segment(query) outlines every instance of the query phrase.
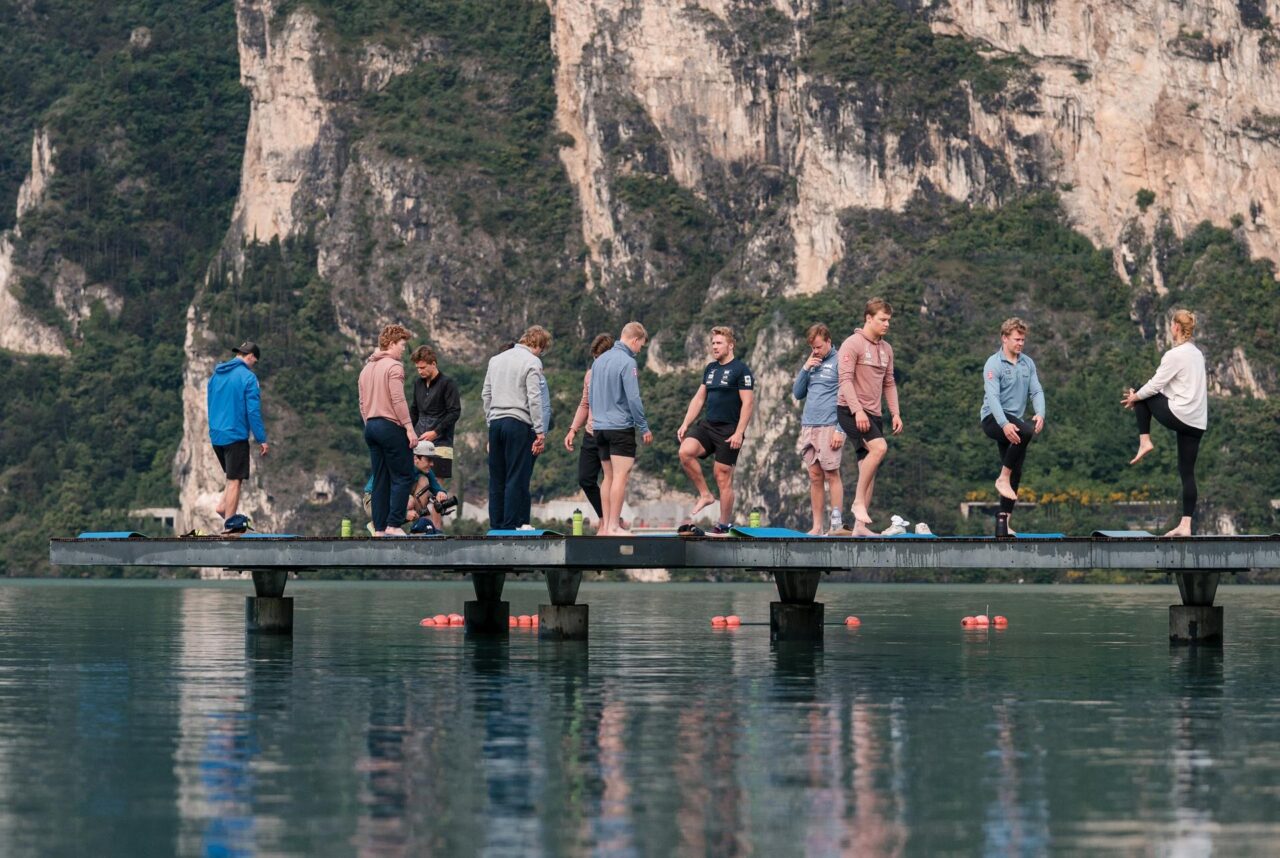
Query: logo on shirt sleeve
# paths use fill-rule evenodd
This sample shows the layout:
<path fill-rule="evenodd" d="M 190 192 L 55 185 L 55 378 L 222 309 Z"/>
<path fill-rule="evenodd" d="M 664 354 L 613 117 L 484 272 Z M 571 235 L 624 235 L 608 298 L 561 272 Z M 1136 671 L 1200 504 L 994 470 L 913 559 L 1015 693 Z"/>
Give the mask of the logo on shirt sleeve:
<path fill-rule="evenodd" d="M 994 378 L 994 371 L 988 370 L 987 375 L 987 379 L 989 380 L 993 380 Z"/>
<path fill-rule="evenodd" d="M 748 388 L 752 387 L 752 376 L 749 374 L 743 376 L 744 385 Z"/>

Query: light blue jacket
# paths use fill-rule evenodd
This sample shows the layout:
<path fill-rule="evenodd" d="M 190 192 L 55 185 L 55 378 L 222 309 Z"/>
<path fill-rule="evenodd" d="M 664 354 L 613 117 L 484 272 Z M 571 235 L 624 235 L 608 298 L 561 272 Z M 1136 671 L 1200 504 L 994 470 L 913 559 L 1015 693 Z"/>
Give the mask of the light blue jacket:
<path fill-rule="evenodd" d="M 980 420 L 991 414 L 1002 428 L 1007 423 L 1006 412 L 1022 419 L 1030 397 L 1036 415 L 1046 416 L 1045 398 L 1034 361 L 1025 354 L 1019 354 L 1017 362 L 1009 362 L 1000 349 L 988 359 L 983 369 L 984 397 Z"/>
<path fill-rule="evenodd" d="M 797 374 L 793 387 L 793 398 L 805 402 L 802 417 L 802 426 L 836 426 L 838 432 L 845 434 L 839 427 L 837 419 L 837 401 L 839 384 L 838 369 L 838 349 L 832 348 L 827 357 L 816 367 L 811 370 L 802 365 Z"/>
<path fill-rule="evenodd" d="M 208 423 L 211 443 L 216 446 L 224 446 L 249 439 L 250 431 L 258 443 L 267 443 L 267 435 L 260 411 L 260 387 L 256 375 L 241 358 L 237 357 L 217 365 L 208 385 L 207 394 Z"/>
<path fill-rule="evenodd" d="M 593 430 L 621 430 L 636 428 L 643 434 L 649 432 L 638 384 L 638 369 L 634 353 L 622 341 L 617 341 L 611 349 L 598 357 L 593 364 L 589 395 L 589 401 Z"/>

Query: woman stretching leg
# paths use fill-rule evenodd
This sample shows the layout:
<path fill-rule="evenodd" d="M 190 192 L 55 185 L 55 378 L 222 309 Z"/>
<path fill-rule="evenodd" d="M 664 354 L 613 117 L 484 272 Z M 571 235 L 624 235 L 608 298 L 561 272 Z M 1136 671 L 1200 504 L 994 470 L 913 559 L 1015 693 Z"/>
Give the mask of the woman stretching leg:
<path fill-rule="evenodd" d="M 1201 438 L 1207 426 L 1207 385 L 1203 355 L 1192 342 L 1196 321 L 1194 314 L 1187 310 L 1178 310 L 1174 314 L 1170 330 L 1175 345 L 1164 354 L 1156 374 L 1138 390 L 1130 388 L 1122 399 L 1122 405 L 1135 411 L 1140 447 L 1130 463 L 1134 465 L 1154 449 L 1150 433 L 1152 417 L 1176 433 L 1178 454 L 1178 471 L 1182 486 L 1182 516 L 1178 526 L 1167 532 L 1165 536 L 1190 536 L 1198 495 L 1194 470 Z"/>

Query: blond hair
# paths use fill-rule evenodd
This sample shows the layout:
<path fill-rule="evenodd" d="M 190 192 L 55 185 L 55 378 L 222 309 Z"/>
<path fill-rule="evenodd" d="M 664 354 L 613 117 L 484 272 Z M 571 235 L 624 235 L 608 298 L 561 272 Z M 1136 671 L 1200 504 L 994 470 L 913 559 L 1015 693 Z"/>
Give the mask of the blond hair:
<path fill-rule="evenodd" d="M 1172 319 L 1172 323 L 1177 329 L 1177 333 L 1174 338 L 1180 343 L 1188 341 L 1193 338 L 1197 320 L 1196 315 L 1192 311 L 1185 309 L 1178 309 L 1173 314 Z"/>
<path fill-rule="evenodd" d="M 811 344 L 816 340 L 820 340 L 831 341 L 831 335 L 828 326 L 823 323 L 815 323 L 808 328 L 805 336 L 806 342 Z"/>
<path fill-rule="evenodd" d="M 1025 336 L 1029 329 L 1027 323 L 1018 317 L 1010 317 L 1003 322 L 1001 326 L 1000 331 L 1002 337 L 1008 336 L 1016 332 L 1021 333 Z"/>
<path fill-rule="evenodd" d="M 379 349 L 385 351 L 397 342 L 410 340 L 412 336 L 411 332 L 403 326 L 398 324 L 392 324 L 383 328 L 379 336 L 378 343 Z"/>
<path fill-rule="evenodd" d="M 715 326 L 710 331 L 710 337 L 720 336 L 724 337 L 731 346 L 736 344 L 736 340 L 732 328 L 725 326 Z"/>
<path fill-rule="evenodd" d="M 549 332 L 541 326 L 534 325 L 527 328 L 520 338 L 518 342 L 523 345 L 531 349 L 536 349 L 540 351 L 545 351 L 551 344 L 552 338 Z"/>
<path fill-rule="evenodd" d="M 647 332 L 642 323 L 635 321 L 630 321 L 622 329 L 620 336 L 622 338 L 641 338 L 647 340 L 648 336 Z"/>

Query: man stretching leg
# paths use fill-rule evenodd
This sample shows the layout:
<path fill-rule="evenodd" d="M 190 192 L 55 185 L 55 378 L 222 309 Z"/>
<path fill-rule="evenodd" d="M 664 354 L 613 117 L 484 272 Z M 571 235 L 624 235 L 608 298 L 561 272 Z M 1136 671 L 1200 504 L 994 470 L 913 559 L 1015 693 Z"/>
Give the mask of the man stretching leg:
<path fill-rule="evenodd" d="M 735 340 L 731 327 L 715 327 L 711 329 L 710 349 L 713 359 L 704 370 L 702 383 L 689 404 L 684 420 L 677 431 L 680 463 L 699 494 L 691 513 L 691 519 L 715 501 L 704 478 L 699 460 L 714 455 L 714 473 L 720 494 L 720 517 L 711 535 L 727 535 L 731 529 L 734 497 L 732 482 L 734 469 L 754 407 L 754 377 L 746 364 L 734 357 Z M 706 418 L 690 427 L 706 403 Z"/>
<path fill-rule="evenodd" d="M 883 433 L 882 399 L 887 402 L 892 418 L 892 432 L 895 436 L 903 431 L 893 367 L 893 349 L 884 339 L 889 329 L 893 310 L 888 302 L 880 298 L 871 298 L 864 307 L 864 325 L 845 340 L 839 351 L 840 386 L 837 413 L 840 424 L 857 449 L 858 477 L 852 510 L 855 519 L 852 533 L 856 536 L 876 535 L 868 527 L 872 520 L 869 512 L 874 492 L 877 471 L 887 453 L 887 442 Z"/>
<path fill-rule="evenodd" d="M 1030 442 L 1043 430 L 1045 418 L 1045 398 L 1035 365 L 1031 358 L 1023 353 L 1028 327 L 1019 317 L 1006 319 L 1001 328 L 1002 347 L 986 361 L 983 372 L 984 382 L 984 398 L 980 416 L 984 433 L 997 442 L 1002 467 L 994 486 L 1000 496 L 1000 511 L 997 516 L 996 535 L 1000 537 L 1017 535 L 1009 528 L 1009 520 L 1015 505 L 1026 452 Z M 1029 399 L 1037 412 L 1031 422 L 1023 419 Z"/>

